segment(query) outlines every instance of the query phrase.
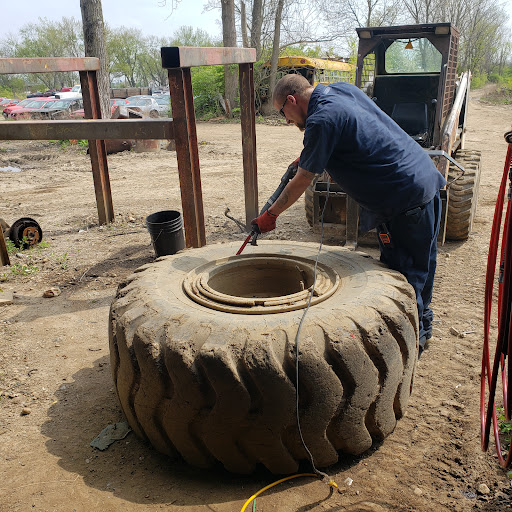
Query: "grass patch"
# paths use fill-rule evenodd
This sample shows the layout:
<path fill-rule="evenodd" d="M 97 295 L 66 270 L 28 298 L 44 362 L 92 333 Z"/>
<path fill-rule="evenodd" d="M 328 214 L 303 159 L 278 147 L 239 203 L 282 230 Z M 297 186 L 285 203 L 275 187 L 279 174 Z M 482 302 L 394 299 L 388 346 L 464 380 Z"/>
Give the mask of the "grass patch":
<path fill-rule="evenodd" d="M 79 140 L 73 139 L 67 139 L 63 140 L 51 140 L 48 142 L 55 144 L 59 144 L 62 149 L 64 149 L 71 146 L 77 146 L 83 149 L 84 149 L 88 147 L 88 140 L 84 139 Z"/>
<path fill-rule="evenodd" d="M 7 250 L 9 255 L 13 255 L 17 253 L 22 253 L 28 251 L 38 251 L 38 253 L 45 249 L 49 248 L 49 243 L 45 241 L 42 241 L 34 246 L 30 246 L 29 243 L 28 238 L 24 237 L 22 240 L 23 244 L 23 247 L 26 247 L 26 249 L 18 248 L 11 239 L 5 239 Z"/>
<path fill-rule="evenodd" d="M 483 100 L 496 105 L 508 105 L 512 104 L 512 85 L 503 85 L 497 87 L 494 91 L 482 97 L 482 101 Z"/>
<path fill-rule="evenodd" d="M 18 263 L 10 266 L 8 270 L 0 275 L 0 281 L 8 281 L 10 278 L 18 276 L 24 276 L 31 275 L 36 273 L 40 270 L 37 266 L 30 264 L 18 264 Z"/>

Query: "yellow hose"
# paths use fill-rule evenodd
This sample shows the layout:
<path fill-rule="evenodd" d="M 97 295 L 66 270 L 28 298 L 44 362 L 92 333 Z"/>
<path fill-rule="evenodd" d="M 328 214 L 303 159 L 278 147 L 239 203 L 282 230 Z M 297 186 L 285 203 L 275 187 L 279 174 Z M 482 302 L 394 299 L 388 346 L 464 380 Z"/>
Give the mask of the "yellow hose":
<path fill-rule="evenodd" d="M 288 480 L 300 477 L 313 477 L 318 478 L 318 475 L 314 473 L 304 473 L 300 474 L 297 474 L 286 477 L 264 487 L 250 497 L 245 503 L 239 512 L 244 512 L 249 504 L 254 500 L 261 494 L 270 488 Z"/>

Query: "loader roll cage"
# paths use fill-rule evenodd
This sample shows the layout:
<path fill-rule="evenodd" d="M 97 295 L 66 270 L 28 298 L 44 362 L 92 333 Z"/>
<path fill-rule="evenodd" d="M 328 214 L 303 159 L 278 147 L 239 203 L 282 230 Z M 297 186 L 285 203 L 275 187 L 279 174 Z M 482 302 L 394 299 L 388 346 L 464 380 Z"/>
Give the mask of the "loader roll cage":
<path fill-rule="evenodd" d="M 457 76 L 457 63 L 459 31 L 452 23 L 433 23 L 428 24 L 382 27 L 357 28 L 359 43 L 355 84 L 360 88 L 407 133 L 428 152 L 440 173 L 450 182 L 457 180 L 457 184 L 452 189 L 451 200 L 447 189 L 441 191 L 443 206 L 439 242 L 444 243 L 447 226 L 451 226 L 449 237 L 455 240 L 466 239 L 470 231 L 476 207 L 480 169 L 480 153 L 464 151 L 467 107 L 470 87 L 470 71 Z M 375 234 L 358 237 L 358 205 L 336 183 L 327 187 L 328 176 L 325 172 L 305 193 L 306 218 L 314 229 L 319 227 L 320 213 L 328 197 L 329 201 L 324 218 L 324 228 L 344 234 L 347 245 L 357 246 L 359 240 L 374 243 Z M 469 177 L 463 178 L 466 162 L 472 169 Z"/>

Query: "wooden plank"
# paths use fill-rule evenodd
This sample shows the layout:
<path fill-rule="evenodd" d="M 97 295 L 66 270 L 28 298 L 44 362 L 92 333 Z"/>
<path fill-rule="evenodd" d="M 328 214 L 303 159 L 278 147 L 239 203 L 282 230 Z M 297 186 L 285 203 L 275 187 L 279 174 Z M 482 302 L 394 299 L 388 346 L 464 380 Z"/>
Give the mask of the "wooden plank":
<path fill-rule="evenodd" d="M 169 86 L 173 116 L 177 158 L 186 242 L 187 247 L 200 247 L 206 244 L 203 207 L 196 131 L 192 90 L 190 76 L 190 69 L 178 69 L 168 69 Z"/>
<path fill-rule="evenodd" d="M 197 66 L 220 65 L 254 63 L 256 60 L 256 50 L 252 48 L 224 47 L 162 47 L 161 51 L 162 67 L 166 69 L 195 67 Z"/>
<path fill-rule="evenodd" d="M 250 221 L 258 216 L 258 194 L 257 171 L 256 144 L 255 109 L 254 93 L 253 64 L 240 64 L 239 69 L 241 121 L 243 156 L 244 182 L 245 203 L 246 217 L 246 228 L 249 232 L 252 229 Z"/>
<path fill-rule="evenodd" d="M 84 58 L 0 58 L 0 74 L 14 74 L 37 73 L 61 72 L 78 71 L 94 71 L 99 69 L 99 59 L 95 57 L 86 57 Z"/>
<path fill-rule="evenodd" d="M 83 119 L 78 120 L 32 121 L 0 121 L 0 140 L 33 140 L 100 139 L 104 140 L 111 139 L 174 139 L 173 120 L 147 119 Z"/>

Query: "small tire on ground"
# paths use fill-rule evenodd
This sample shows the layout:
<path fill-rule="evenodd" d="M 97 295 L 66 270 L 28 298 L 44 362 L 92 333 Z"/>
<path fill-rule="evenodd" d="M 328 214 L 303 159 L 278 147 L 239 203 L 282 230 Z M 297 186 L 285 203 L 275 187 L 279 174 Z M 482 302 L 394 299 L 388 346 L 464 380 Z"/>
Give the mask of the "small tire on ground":
<path fill-rule="evenodd" d="M 460 169 L 454 165 L 450 164 L 448 175 L 448 185 L 452 180 L 456 179 L 453 183 L 449 186 L 449 200 L 447 216 L 446 233 L 446 239 L 455 241 L 466 240 L 470 234 L 477 206 L 479 186 L 481 170 L 481 155 L 480 151 L 472 150 L 459 150 L 456 154 L 455 158 L 457 162 L 464 167 L 465 171 L 464 175 L 456 180 L 461 173 Z"/>
<path fill-rule="evenodd" d="M 239 242 L 202 247 L 164 257 L 138 269 L 120 285 L 110 311 L 109 332 L 111 365 L 115 387 L 123 412 L 134 431 L 158 450 L 172 457 L 181 457 L 190 465 L 209 468 L 219 460 L 229 472 L 250 473 L 261 463 L 276 475 L 297 472 L 299 461 L 308 458 L 298 435 L 295 408 L 295 337 L 304 309 L 261 315 L 227 313 L 202 306 L 185 295 L 182 282 L 189 272 L 206 263 L 228 258 L 231 262 L 239 246 Z M 337 247 L 323 247 L 318 261 L 338 273 L 341 285 L 323 302 L 311 306 L 302 325 L 299 352 L 299 414 L 303 436 L 318 468 L 336 463 L 340 452 L 358 455 L 391 433 L 406 407 L 411 390 L 418 348 L 417 308 L 414 292 L 403 276 L 364 254 Z M 256 247 L 246 247 L 247 254 L 295 256 L 315 260 L 318 250 L 317 243 L 263 241 Z"/>

